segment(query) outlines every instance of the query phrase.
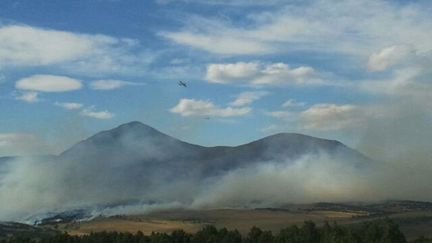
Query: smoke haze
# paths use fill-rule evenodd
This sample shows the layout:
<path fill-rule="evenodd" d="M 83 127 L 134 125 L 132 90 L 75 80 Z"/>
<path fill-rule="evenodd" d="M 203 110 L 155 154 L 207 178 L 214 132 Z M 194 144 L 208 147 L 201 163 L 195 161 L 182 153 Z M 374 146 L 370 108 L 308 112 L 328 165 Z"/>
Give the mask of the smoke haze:
<path fill-rule="evenodd" d="M 249 146 L 209 148 L 211 152 L 203 152 L 203 147 L 187 144 L 158 133 L 150 129 L 136 130 L 136 125 L 125 125 L 111 131 L 103 132 L 77 145 L 59 156 L 34 158 L 19 158 L 0 163 L 0 219 L 28 222 L 53 213 L 82 209 L 88 210 L 89 216 L 144 213 L 156 210 L 174 208 L 187 208 L 191 209 L 212 208 L 278 207 L 291 203 L 336 202 L 372 202 L 390 199 L 432 200 L 430 153 L 427 147 L 428 122 L 418 123 L 422 113 L 415 113 L 417 120 L 395 120 L 390 126 L 381 124 L 376 120 L 370 123 L 360 147 L 370 155 L 376 156 L 376 161 L 364 159 L 360 155 L 333 141 L 295 135 L 275 136 Z M 393 113 L 400 117 L 404 110 L 398 110 Z M 411 113 L 405 117 L 412 119 L 415 114 Z M 265 149 L 257 155 L 260 145 Z M 411 122 L 412 126 L 399 126 Z M 197 153 L 201 156 L 190 155 Z M 251 159 L 250 154 L 256 159 Z"/>

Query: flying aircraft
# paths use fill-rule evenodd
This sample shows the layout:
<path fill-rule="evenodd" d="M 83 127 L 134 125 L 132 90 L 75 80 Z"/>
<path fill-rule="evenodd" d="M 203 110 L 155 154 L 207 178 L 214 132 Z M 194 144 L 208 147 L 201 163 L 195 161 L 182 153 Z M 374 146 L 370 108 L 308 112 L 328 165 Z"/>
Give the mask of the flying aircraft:
<path fill-rule="evenodd" d="M 180 81 L 178 83 L 179 86 L 182 86 L 186 88 L 187 86 L 186 82 Z"/>

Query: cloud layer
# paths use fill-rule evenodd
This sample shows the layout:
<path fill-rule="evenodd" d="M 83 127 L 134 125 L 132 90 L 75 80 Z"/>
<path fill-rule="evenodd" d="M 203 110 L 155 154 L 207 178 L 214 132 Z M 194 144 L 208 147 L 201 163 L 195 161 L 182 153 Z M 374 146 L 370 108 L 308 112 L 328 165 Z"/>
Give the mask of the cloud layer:
<path fill-rule="evenodd" d="M 301 112 L 300 117 L 301 121 L 304 125 L 304 129 L 317 130 L 334 130 L 346 128 L 348 127 L 351 128 L 358 126 L 363 121 L 363 117 L 365 114 L 361 109 L 353 105 L 343 104 L 345 105 L 327 104 L 316 104 Z"/>
<path fill-rule="evenodd" d="M 99 48 L 100 45 L 104 46 L 113 44 L 116 40 L 102 36 L 95 36 L 75 34 L 67 32 L 43 29 L 20 25 L 11 25 L 9 26 L 4 26 L 0 28 L 0 63 L 11 65 L 28 65 L 32 66 L 41 65 L 46 65 L 76 60 L 93 52 L 95 48 Z"/>
<path fill-rule="evenodd" d="M 136 40 L 125 38 L 118 38 L 110 36 L 98 34 L 85 34 L 41 28 L 25 25 L 0 25 L 0 65 L 4 68 L 37 67 L 48 66 L 54 67 L 64 72 L 86 74 L 92 76 L 97 76 L 102 74 L 123 73 L 131 73 L 133 70 L 137 72 L 139 68 L 143 69 L 153 57 L 149 52 L 139 48 L 139 44 Z"/>
<path fill-rule="evenodd" d="M 243 92 L 238 95 L 235 99 L 235 100 L 230 103 L 230 105 L 235 106 L 244 106 L 249 105 L 255 101 L 256 101 L 270 94 L 269 92 L 265 91 L 246 91 L 248 92 Z"/>
<path fill-rule="evenodd" d="M 56 102 L 55 105 L 63 108 L 69 110 L 74 110 L 81 109 L 83 106 L 84 105 L 80 103 L 68 102 Z"/>
<path fill-rule="evenodd" d="M 110 90 L 122 88 L 122 87 L 130 85 L 134 86 L 139 85 L 144 85 L 143 83 L 139 83 L 129 82 L 121 80 L 106 79 L 104 80 L 97 80 L 90 83 L 90 87 L 91 89 L 100 90 Z"/>
<path fill-rule="evenodd" d="M 15 99 L 18 100 L 23 101 L 29 103 L 35 103 L 40 101 L 40 99 L 37 92 L 20 92 L 17 94 L 15 94 Z"/>
<path fill-rule="evenodd" d="M 22 90 L 28 90 L 40 92 L 63 92 L 77 90 L 82 88 L 82 84 L 80 80 L 75 79 L 63 76 L 49 75 L 34 75 L 29 77 L 23 78 L 17 81 L 15 87 Z"/>
<path fill-rule="evenodd" d="M 237 25 L 223 19 L 217 19 L 193 18 L 189 20 L 192 24 L 179 31 L 165 32 L 161 34 L 168 39 L 177 43 L 217 54 L 244 55 L 252 55 L 270 54 L 277 52 L 304 51 L 335 52 L 363 56 L 392 43 L 409 43 L 417 49 L 424 50 L 432 50 L 432 45 L 428 40 L 432 37 L 429 31 L 432 21 L 427 9 L 415 4 L 396 4 L 386 1 L 376 1 L 360 2 L 352 0 L 346 1 L 327 1 L 317 0 L 294 4 L 286 3 L 285 8 L 282 3 L 277 10 L 271 10 L 251 15 L 247 19 L 247 26 Z"/>
<path fill-rule="evenodd" d="M 110 112 L 105 110 L 103 111 L 97 111 L 93 108 L 95 107 L 88 107 L 86 108 L 85 108 L 80 111 L 80 115 L 87 117 L 88 117 L 105 120 L 106 119 L 110 119 L 114 117 L 114 114 Z"/>
<path fill-rule="evenodd" d="M 288 64 L 282 63 L 263 64 L 258 62 L 236 62 L 238 63 L 218 64 L 212 64 L 208 65 L 206 75 L 206 80 L 211 83 L 232 84 L 244 84 L 256 86 L 274 85 L 278 86 L 283 85 L 314 85 L 321 84 L 324 82 L 317 76 L 319 76 L 313 68 L 305 66 L 295 67 L 297 68 L 291 68 Z"/>
<path fill-rule="evenodd" d="M 251 112 L 251 108 L 247 107 L 234 108 L 232 107 L 224 107 L 226 108 L 219 107 L 209 101 L 202 100 L 188 99 L 181 99 L 176 106 L 175 106 L 169 110 L 173 113 L 176 113 L 186 117 L 190 116 L 207 117 L 228 117 L 243 116 Z"/>

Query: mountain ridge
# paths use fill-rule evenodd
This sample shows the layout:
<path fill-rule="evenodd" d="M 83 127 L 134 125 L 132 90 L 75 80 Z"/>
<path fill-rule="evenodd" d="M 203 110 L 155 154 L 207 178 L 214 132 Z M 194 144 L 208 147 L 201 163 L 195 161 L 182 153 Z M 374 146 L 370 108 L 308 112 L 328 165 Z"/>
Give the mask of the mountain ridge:
<path fill-rule="evenodd" d="M 143 164 L 152 165 L 157 162 L 172 166 L 180 170 L 187 167 L 200 168 L 205 175 L 212 174 L 217 171 L 224 171 L 266 161 L 278 161 L 295 160 L 305 155 L 325 153 L 334 156 L 345 157 L 351 161 L 361 162 L 370 161 L 366 156 L 336 140 L 331 140 L 295 133 L 280 133 L 272 135 L 247 143 L 235 146 L 219 146 L 207 147 L 186 142 L 166 134 L 152 127 L 137 121 L 122 124 L 110 130 L 102 131 L 76 144 L 59 155 L 60 158 L 84 161 L 109 161 L 113 164 L 117 164 L 119 160 L 136 161 L 131 164 Z"/>
<path fill-rule="evenodd" d="M 272 139 L 285 138 L 285 139 L 290 137 L 294 138 L 298 138 L 311 139 L 324 142 L 333 143 L 336 147 L 341 145 L 350 148 L 338 140 L 327 139 L 313 136 L 299 133 L 287 133 L 285 132 L 272 134 L 255 140 L 237 145 L 225 145 L 205 146 L 193 143 L 188 142 L 174 137 L 163 132 L 148 125 L 138 121 L 132 121 L 130 122 L 121 124 L 116 127 L 112 129 L 105 130 L 97 133 L 83 140 L 78 142 L 74 145 L 62 152 L 60 155 L 66 152 L 74 147 L 74 146 L 83 142 L 89 141 L 107 133 L 117 133 L 124 130 L 138 128 L 143 129 L 151 133 L 161 135 L 167 138 L 174 139 L 185 144 L 202 147 L 203 148 L 235 148 L 266 141 Z"/>
<path fill-rule="evenodd" d="M 277 185 L 263 181 L 265 186 L 285 188 L 290 187 L 291 183 L 302 183 L 295 181 L 298 173 L 307 178 L 308 168 L 312 167 L 319 171 L 327 165 L 331 168 L 340 169 L 341 174 L 345 171 L 358 171 L 358 173 L 369 173 L 373 161 L 339 142 L 295 133 L 279 133 L 237 146 L 226 146 L 206 147 L 188 143 L 170 136 L 139 122 L 131 122 L 98 133 L 76 144 L 59 155 L 33 162 L 27 162 L 31 170 L 35 169 L 43 175 L 47 170 L 52 178 L 34 177 L 43 181 L 44 192 L 54 199 L 52 205 L 39 215 L 28 217 L 36 218 L 67 211 L 84 209 L 101 213 L 138 207 L 139 212 L 141 206 L 172 204 L 196 206 L 205 205 L 208 199 L 219 193 L 220 188 L 235 182 L 246 187 L 240 191 L 248 190 L 249 185 L 248 181 L 260 180 L 263 175 L 269 180 L 274 180 L 268 173 L 277 175 L 275 179 L 281 183 Z M 277 205 L 291 202 L 287 194 L 287 201 L 278 198 L 270 198 L 251 194 L 239 195 L 239 201 L 228 199 L 236 193 L 221 201 L 221 206 Z M 19 174 L 21 167 L 17 164 Z M 27 183 L 32 184 L 33 180 Z"/>

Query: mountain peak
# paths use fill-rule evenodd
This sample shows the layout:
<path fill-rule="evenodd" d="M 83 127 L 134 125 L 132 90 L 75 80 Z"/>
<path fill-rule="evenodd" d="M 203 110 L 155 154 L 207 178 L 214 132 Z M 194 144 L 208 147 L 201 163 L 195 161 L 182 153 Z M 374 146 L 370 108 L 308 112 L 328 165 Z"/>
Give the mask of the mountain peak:
<path fill-rule="evenodd" d="M 344 144 L 337 140 L 334 140 L 316 137 L 299 133 L 277 133 L 273 135 L 271 135 L 268 137 L 266 138 L 283 139 L 297 139 L 308 140 L 312 141 L 323 142 L 337 146 L 345 146 Z"/>
<path fill-rule="evenodd" d="M 147 129 L 156 130 L 156 129 L 139 121 L 133 121 L 126 123 L 122 124 L 115 128 L 110 130 L 123 129 Z"/>
<path fill-rule="evenodd" d="M 137 135 L 142 134 L 140 135 L 165 136 L 169 136 L 165 134 L 150 126 L 138 121 L 134 121 L 122 124 L 117 127 L 110 130 L 105 131 L 99 134 L 108 133 L 115 137 L 120 136 L 126 134 L 133 134 Z"/>
<path fill-rule="evenodd" d="M 181 146 L 187 143 L 174 138 L 150 126 L 138 121 L 127 122 L 112 129 L 103 131 L 96 134 L 76 144 L 69 149 L 63 152 L 61 155 L 75 154 L 84 153 L 84 151 L 89 151 L 89 147 L 95 154 L 97 151 L 104 150 L 114 153 L 118 152 L 122 149 L 130 150 L 132 148 L 138 150 L 142 150 L 141 146 L 157 146 L 177 144 Z"/>
<path fill-rule="evenodd" d="M 120 147 L 125 141 L 129 141 L 140 140 L 146 138 L 158 138 L 165 137 L 170 138 L 169 136 L 164 134 L 153 128 L 138 121 L 132 121 L 118 126 L 112 129 L 108 130 L 102 131 L 76 144 L 69 149 L 63 152 L 61 155 L 65 155 L 78 152 L 82 153 L 89 147 L 97 147 L 102 148 L 106 147 L 114 150 Z"/>
<path fill-rule="evenodd" d="M 290 144 L 295 146 L 300 145 L 304 146 L 305 145 L 311 146 L 312 145 L 320 146 L 333 147 L 346 146 L 338 141 L 315 137 L 303 134 L 297 133 L 277 133 L 272 135 L 271 135 L 252 142 L 251 143 L 265 144 L 269 144 L 271 146 L 278 145 L 276 146 L 283 145 L 288 145 Z"/>
<path fill-rule="evenodd" d="M 119 127 L 130 127 L 145 126 L 149 127 L 149 126 L 139 121 L 132 121 L 130 122 L 129 122 L 119 125 Z"/>

